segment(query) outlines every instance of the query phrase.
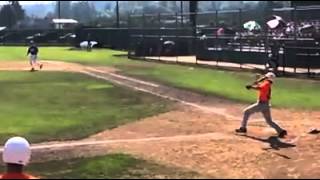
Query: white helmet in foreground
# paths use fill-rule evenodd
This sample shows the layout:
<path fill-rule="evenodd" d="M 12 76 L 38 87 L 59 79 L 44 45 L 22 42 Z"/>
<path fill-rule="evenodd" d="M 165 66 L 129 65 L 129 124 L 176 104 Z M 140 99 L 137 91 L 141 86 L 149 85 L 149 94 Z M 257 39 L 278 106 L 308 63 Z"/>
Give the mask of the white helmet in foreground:
<path fill-rule="evenodd" d="M 28 164 L 31 156 L 31 151 L 29 142 L 24 138 L 20 137 L 14 137 L 7 140 L 7 142 L 5 144 L 3 154 L 3 162 L 6 163 L 23 165 L 24 166 Z"/>
<path fill-rule="evenodd" d="M 273 73 L 271 72 L 267 72 L 269 73 L 265 74 L 265 77 L 269 78 L 267 79 L 273 82 L 275 77 L 277 76 Z"/>

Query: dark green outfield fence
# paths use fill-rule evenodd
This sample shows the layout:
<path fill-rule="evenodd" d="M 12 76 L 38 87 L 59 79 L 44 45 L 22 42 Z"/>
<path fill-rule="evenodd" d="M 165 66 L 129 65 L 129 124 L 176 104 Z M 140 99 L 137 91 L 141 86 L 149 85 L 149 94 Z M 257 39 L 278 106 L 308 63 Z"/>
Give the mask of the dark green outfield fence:
<path fill-rule="evenodd" d="M 56 43 L 56 44 L 63 41 L 59 41 L 59 37 L 61 37 L 69 33 L 73 33 L 73 30 L 62 30 L 46 29 L 42 29 L 36 30 L 38 29 L 34 29 L 30 30 L 5 30 L 0 32 L 0 43 L 4 45 L 16 44 L 17 45 L 22 45 L 29 42 L 32 39 L 28 38 L 28 37 L 36 35 L 40 33 L 47 36 L 39 37 L 39 42 L 42 43 L 48 44 L 52 43 Z"/>

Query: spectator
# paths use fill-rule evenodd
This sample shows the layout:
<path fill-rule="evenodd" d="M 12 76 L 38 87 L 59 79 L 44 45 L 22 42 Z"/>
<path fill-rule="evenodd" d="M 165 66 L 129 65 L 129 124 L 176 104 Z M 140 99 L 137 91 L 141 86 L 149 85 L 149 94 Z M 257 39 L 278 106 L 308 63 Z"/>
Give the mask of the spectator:
<path fill-rule="evenodd" d="M 91 34 L 89 33 L 88 32 L 87 39 L 88 42 L 87 51 L 90 52 L 92 48 L 92 44 L 91 40 L 92 42 L 91 38 Z"/>
<path fill-rule="evenodd" d="M 220 36 L 224 35 L 224 28 L 222 27 L 217 30 L 217 35 Z"/>
<path fill-rule="evenodd" d="M 8 140 L 5 144 L 2 156 L 3 156 L 3 162 L 6 163 L 6 167 L 7 167 L 6 171 L 4 174 L 0 175 L 0 179 L 39 179 L 35 177 L 26 173 L 24 173 L 23 169 L 29 162 L 31 155 L 31 151 L 29 142 L 25 139 L 21 137 L 13 137 Z"/>

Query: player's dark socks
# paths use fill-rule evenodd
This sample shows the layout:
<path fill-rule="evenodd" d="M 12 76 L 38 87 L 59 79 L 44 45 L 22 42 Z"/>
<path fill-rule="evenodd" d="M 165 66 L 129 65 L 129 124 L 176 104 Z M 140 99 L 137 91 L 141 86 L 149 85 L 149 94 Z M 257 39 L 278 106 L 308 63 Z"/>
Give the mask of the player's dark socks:
<path fill-rule="evenodd" d="M 34 72 L 36 70 L 33 68 L 31 68 L 30 72 Z"/>
<path fill-rule="evenodd" d="M 40 69 L 42 69 L 43 65 L 44 64 L 40 64 Z"/>

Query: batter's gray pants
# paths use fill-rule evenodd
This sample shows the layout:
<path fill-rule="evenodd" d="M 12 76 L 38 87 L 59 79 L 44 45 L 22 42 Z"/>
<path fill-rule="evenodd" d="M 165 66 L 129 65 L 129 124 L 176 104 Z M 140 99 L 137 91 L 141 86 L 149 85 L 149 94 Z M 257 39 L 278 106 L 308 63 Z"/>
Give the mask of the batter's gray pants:
<path fill-rule="evenodd" d="M 247 123 L 249 118 L 251 114 L 258 112 L 261 112 L 263 115 L 268 125 L 269 125 L 277 131 L 278 134 L 284 130 L 276 124 L 276 123 L 272 121 L 270 109 L 270 106 L 268 102 L 258 102 L 256 103 L 251 105 L 244 110 L 244 114 L 242 123 L 241 127 L 245 128 L 247 127 Z"/>

